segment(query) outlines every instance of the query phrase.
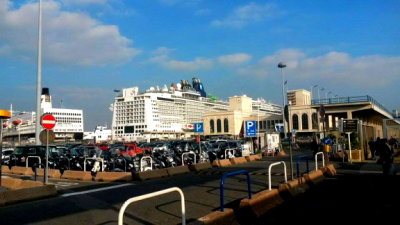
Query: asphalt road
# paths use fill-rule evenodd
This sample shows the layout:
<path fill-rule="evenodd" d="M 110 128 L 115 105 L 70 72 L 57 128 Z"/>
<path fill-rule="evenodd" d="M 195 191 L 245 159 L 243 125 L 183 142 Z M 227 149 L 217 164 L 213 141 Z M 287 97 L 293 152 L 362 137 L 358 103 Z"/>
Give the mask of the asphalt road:
<path fill-rule="evenodd" d="M 185 195 L 187 221 L 192 221 L 219 208 L 219 191 L 220 179 L 223 173 L 245 169 L 251 172 L 252 186 L 252 192 L 254 193 L 268 188 L 268 178 L 266 174 L 268 166 L 273 162 L 279 160 L 288 161 L 288 157 L 279 157 L 233 167 L 213 169 L 203 173 L 192 173 L 166 178 L 141 182 L 119 183 L 80 182 L 50 179 L 50 181 L 57 184 L 60 193 L 57 197 L 7 206 L 0 208 L 0 224 L 116 224 L 120 207 L 129 198 L 172 187 L 178 187 L 182 189 Z M 275 213 L 262 218 L 258 223 L 263 224 L 267 222 L 284 220 L 295 221 L 297 217 L 304 217 L 306 212 L 312 212 L 317 209 L 326 213 L 325 208 L 331 213 L 347 213 L 342 210 L 348 205 L 366 204 L 360 200 L 367 199 L 367 195 L 339 198 L 343 195 L 334 193 L 345 193 L 358 190 L 363 190 L 357 193 L 370 193 L 365 190 L 365 182 L 371 179 L 363 177 L 370 175 L 378 178 L 372 180 L 371 192 L 378 188 L 381 175 L 378 168 L 366 168 L 353 166 L 344 168 L 340 175 L 323 183 L 322 193 L 316 190 L 288 203 L 277 209 Z M 181 224 L 180 202 L 179 196 L 176 192 L 135 203 L 127 208 L 124 219 L 125 224 Z M 239 175 L 227 179 L 225 185 L 225 205 L 229 207 L 236 200 L 247 196 L 247 183 L 244 175 Z M 279 166 L 273 168 L 272 185 L 274 187 L 284 180 L 283 167 Z M 318 202 L 314 204 L 305 197 L 313 195 Z M 348 212 L 357 219 L 361 211 Z M 334 196 L 335 204 L 331 204 L 328 196 Z M 305 163 L 301 163 L 301 171 L 305 171 Z M 295 156 L 305 152 L 295 152 Z M 312 161 L 309 168 L 314 168 Z M 287 218 L 287 213 L 292 216 Z M 287 177 L 290 178 L 290 170 Z M 281 207 L 283 211 L 278 211 Z"/>

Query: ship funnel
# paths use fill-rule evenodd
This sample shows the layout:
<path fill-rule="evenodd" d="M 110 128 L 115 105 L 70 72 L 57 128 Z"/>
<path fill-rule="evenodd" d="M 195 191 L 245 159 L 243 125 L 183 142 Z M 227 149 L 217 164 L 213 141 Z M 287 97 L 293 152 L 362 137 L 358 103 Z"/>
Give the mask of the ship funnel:
<path fill-rule="evenodd" d="M 42 95 L 50 95 L 49 90 L 50 89 L 45 87 L 43 88 L 42 89 Z"/>

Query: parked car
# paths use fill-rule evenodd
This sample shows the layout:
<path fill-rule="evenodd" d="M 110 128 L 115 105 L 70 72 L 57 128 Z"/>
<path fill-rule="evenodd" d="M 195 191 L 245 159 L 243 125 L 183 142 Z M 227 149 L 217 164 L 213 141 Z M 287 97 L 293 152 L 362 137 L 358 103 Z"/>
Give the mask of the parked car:
<path fill-rule="evenodd" d="M 26 166 L 26 165 L 28 161 L 28 166 L 32 166 L 36 163 L 45 163 L 46 153 L 46 146 L 43 146 L 33 145 L 31 146 L 22 146 L 16 147 L 16 148 L 10 156 L 9 165 L 12 166 Z M 56 146 L 48 146 L 49 152 L 49 162 L 51 161 L 53 156 L 58 155 L 59 152 Z"/>
<path fill-rule="evenodd" d="M 7 164 L 10 158 L 10 155 L 13 153 L 14 149 L 12 148 L 6 148 L 2 150 L 2 159 L 1 157 L 2 163 L 6 163 Z"/>

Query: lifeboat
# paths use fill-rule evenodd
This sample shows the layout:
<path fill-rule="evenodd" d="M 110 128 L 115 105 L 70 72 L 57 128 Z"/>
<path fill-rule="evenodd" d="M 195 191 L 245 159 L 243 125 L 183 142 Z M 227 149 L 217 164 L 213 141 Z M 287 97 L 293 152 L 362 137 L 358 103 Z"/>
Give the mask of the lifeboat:
<path fill-rule="evenodd" d="M 18 119 L 13 121 L 12 120 L 12 124 L 15 126 L 17 126 L 22 123 L 22 120 Z"/>

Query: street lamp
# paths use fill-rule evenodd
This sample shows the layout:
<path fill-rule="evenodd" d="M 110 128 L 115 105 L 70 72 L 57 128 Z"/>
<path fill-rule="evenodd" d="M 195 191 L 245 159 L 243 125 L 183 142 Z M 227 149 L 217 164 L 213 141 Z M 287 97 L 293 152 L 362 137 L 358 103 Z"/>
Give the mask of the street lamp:
<path fill-rule="evenodd" d="M 279 62 L 278 67 L 279 68 L 281 69 L 282 83 L 282 97 L 283 103 L 282 101 L 283 105 L 282 111 L 284 126 L 284 136 L 286 139 L 287 135 L 287 129 L 285 125 L 286 124 L 285 120 L 286 122 L 285 115 L 284 110 L 283 110 L 286 104 L 285 103 L 284 85 L 284 77 L 283 68 L 287 67 L 285 66 L 287 65 L 282 62 Z"/>
<path fill-rule="evenodd" d="M 317 87 L 318 87 L 318 85 L 315 85 L 311 86 L 311 99 L 313 99 L 313 89 Z"/>
<path fill-rule="evenodd" d="M 326 93 L 325 94 L 326 99 L 328 99 L 330 94 L 333 92 L 330 91 Z"/>
<path fill-rule="evenodd" d="M 319 91 L 323 92 L 325 89 L 324 87 L 320 87 L 322 88 L 318 89 L 318 97 L 320 101 L 320 92 Z"/>
<path fill-rule="evenodd" d="M 260 136 L 259 131 L 260 133 L 259 129 L 260 131 L 260 121 L 259 116 L 260 106 L 261 106 L 259 101 L 257 101 L 258 106 L 257 109 L 257 146 L 259 151 L 261 148 L 260 149 L 261 145 Z"/>
<path fill-rule="evenodd" d="M 38 23 L 38 53 L 37 64 L 38 62 L 37 69 L 37 90 L 36 95 L 37 93 L 36 100 L 36 112 L 35 137 L 35 141 L 38 146 L 40 144 L 40 140 L 39 138 L 41 129 L 40 126 L 41 105 L 41 91 L 42 71 L 42 67 L 41 69 L 42 63 L 42 50 L 41 52 L 42 44 L 42 0 L 39 0 L 39 4 Z"/>

